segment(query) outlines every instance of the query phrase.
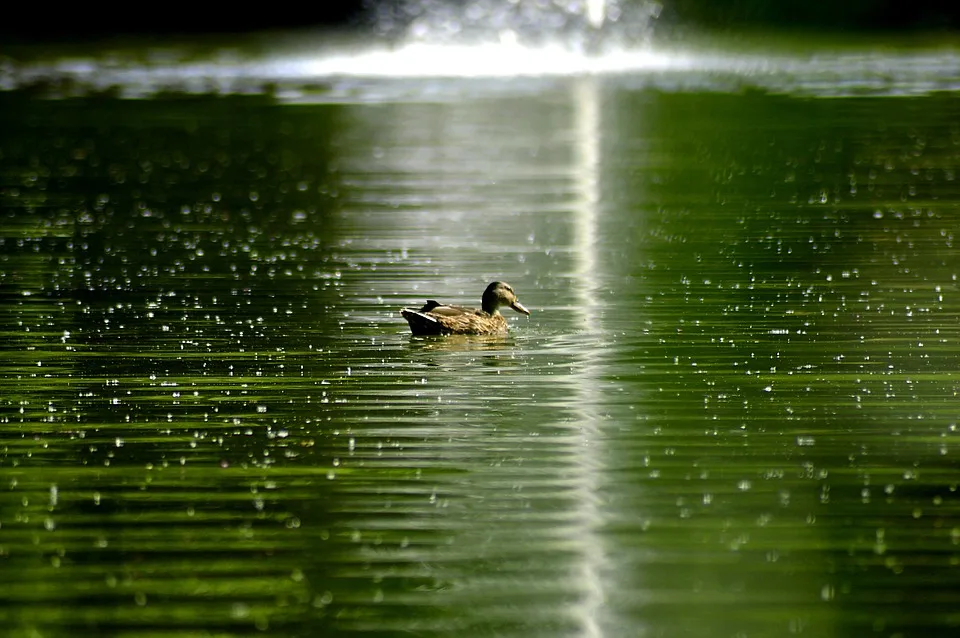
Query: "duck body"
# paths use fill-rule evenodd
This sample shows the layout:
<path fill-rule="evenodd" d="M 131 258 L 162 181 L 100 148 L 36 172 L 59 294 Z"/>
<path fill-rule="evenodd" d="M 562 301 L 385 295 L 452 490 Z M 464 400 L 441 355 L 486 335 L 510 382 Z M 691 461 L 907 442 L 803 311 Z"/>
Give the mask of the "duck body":
<path fill-rule="evenodd" d="M 508 329 L 507 321 L 499 311 L 499 307 L 508 306 L 521 314 L 530 315 L 529 311 L 519 303 L 513 290 L 508 284 L 501 282 L 491 282 L 483 294 L 481 309 L 469 308 L 443 304 L 435 300 L 428 300 L 424 306 L 418 309 L 406 308 L 401 309 L 400 313 L 407 321 L 414 335 L 442 335 L 453 334 L 472 335 L 505 334 Z"/>

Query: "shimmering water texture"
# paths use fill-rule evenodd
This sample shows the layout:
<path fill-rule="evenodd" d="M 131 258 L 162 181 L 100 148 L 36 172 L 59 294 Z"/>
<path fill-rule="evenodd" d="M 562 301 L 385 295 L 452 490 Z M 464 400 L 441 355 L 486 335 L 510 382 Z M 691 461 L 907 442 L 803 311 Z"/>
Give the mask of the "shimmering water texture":
<path fill-rule="evenodd" d="M 0 98 L 0 627 L 6 636 L 603 636 L 946 636 L 960 632 L 960 503 L 957 492 L 960 272 L 955 243 L 959 217 L 960 107 L 952 96 L 818 100 L 745 94 L 666 93 L 583 79 L 558 82 L 540 94 L 438 102 L 281 106 L 260 98 L 36 101 L 13 93 Z M 473 306 L 487 281 L 509 280 L 532 315 L 511 315 L 507 337 L 412 337 L 397 309 L 432 299 Z"/>

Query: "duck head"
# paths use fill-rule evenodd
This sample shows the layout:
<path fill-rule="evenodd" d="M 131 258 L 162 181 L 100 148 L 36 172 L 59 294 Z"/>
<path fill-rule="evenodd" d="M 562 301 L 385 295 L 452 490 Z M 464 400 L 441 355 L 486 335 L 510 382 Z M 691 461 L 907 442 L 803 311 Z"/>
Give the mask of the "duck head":
<path fill-rule="evenodd" d="M 489 284 L 483 294 L 482 301 L 482 309 L 489 314 L 497 314 L 501 306 L 508 306 L 519 313 L 530 316 L 530 312 L 519 302 L 513 289 L 509 284 L 497 281 Z"/>

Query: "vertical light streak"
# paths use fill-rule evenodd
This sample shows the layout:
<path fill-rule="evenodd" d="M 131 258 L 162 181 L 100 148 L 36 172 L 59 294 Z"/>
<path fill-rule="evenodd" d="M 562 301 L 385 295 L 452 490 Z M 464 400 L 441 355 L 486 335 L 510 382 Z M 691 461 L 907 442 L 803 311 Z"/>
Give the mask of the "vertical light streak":
<path fill-rule="evenodd" d="M 577 492 L 579 508 L 577 536 L 580 552 L 577 576 L 583 587 L 583 597 L 576 610 L 584 638 L 600 638 L 603 634 L 600 617 L 605 597 L 603 584 L 606 554 L 600 530 L 602 526 L 599 491 L 603 455 L 603 446 L 598 417 L 601 379 L 598 343 L 601 329 L 597 324 L 597 299 L 599 291 L 597 253 L 597 219 L 600 196 L 600 96 L 596 78 L 587 75 L 574 82 L 572 95 L 575 112 L 575 141 L 576 157 L 574 169 L 577 196 L 574 202 L 573 215 L 574 229 L 573 238 L 574 270 L 573 285 L 577 300 L 575 314 L 581 345 L 572 382 L 576 399 L 576 409 L 582 440 L 579 447 Z"/>

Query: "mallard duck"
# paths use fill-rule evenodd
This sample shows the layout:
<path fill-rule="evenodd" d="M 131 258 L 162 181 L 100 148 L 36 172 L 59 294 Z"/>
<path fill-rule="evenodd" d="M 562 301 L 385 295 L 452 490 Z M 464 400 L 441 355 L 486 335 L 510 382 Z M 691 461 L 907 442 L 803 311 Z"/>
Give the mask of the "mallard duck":
<path fill-rule="evenodd" d="M 482 309 L 467 308 L 442 304 L 435 300 L 428 300 L 421 309 L 404 308 L 400 310 L 401 315 L 407 320 L 414 335 L 430 335 L 453 334 L 476 335 L 506 333 L 508 328 L 507 321 L 499 312 L 500 307 L 507 306 L 524 315 L 530 315 L 529 311 L 519 303 L 512 287 L 508 284 L 501 282 L 491 282 L 482 295 Z"/>

